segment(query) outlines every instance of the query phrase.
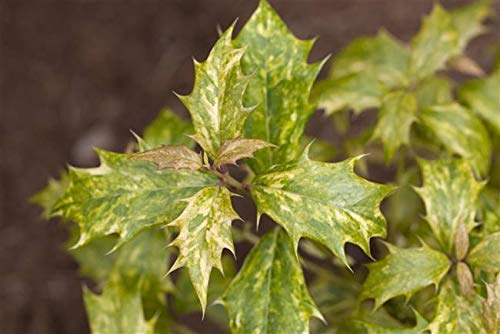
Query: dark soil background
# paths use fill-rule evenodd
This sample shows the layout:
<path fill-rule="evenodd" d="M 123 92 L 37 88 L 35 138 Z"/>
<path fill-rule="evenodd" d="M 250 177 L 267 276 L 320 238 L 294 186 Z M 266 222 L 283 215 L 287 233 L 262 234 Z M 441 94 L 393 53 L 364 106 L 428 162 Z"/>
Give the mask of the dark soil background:
<path fill-rule="evenodd" d="M 67 162 L 79 166 L 90 166 L 97 163 L 91 147 L 97 146 L 112 150 L 123 150 L 131 136 L 129 129 L 139 132 L 166 104 L 187 118 L 187 112 L 170 92 L 189 93 L 193 83 L 192 57 L 203 61 L 217 36 L 216 26 L 226 27 L 239 16 L 238 28 L 242 25 L 256 6 L 258 1 L 228 0 L 137 0 L 133 1 L 117 0 L 2 0 L 0 4 L 0 149 L 0 333 L 85 333 L 89 332 L 81 296 L 81 284 L 77 266 L 63 248 L 67 234 L 64 226 L 57 222 L 45 223 L 40 217 L 40 210 L 28 203 L 28 198 L 43 187 L 48 177 L 57 177 Z M 334 0 L 286 1 L 270 0 L 295 33 L 302 38 L 319 37 L 311 57 L 311 62 L 338 51 L 356 36 L 374 34 L 382 25 L 402 40 L 408 40 L 418 29 L 422 15 L 430 11 L 433 0 Z M 487 67 L 493 56 L 493 43 L 500 44 L 500 26 L 497 18 L 490 21 L 491 34 L 474 40 L 467 53 Z M 317 117 L 308 128 L 309 133 L 333 141 L 335 137 L 327 122 L 320 122 Z M 468 1 L 444 1 L 445 7 L 452 8 Z"/>

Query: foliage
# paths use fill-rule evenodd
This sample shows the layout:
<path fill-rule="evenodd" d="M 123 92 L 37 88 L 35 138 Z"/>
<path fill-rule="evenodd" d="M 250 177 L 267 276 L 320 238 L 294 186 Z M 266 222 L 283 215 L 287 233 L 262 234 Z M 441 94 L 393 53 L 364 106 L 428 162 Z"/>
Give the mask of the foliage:
<path fill-rule="evenodd" d="M 489 1 L 481 1 L 450 11 L 436 5 L 408 46 L 383 29 L 375 36 L 357 39 L 333 58 L 327 78 L 314 83 L 325 61 L 310 64 L 307 60 L 314 41 L 296 39 L 272 7 L 264 0 L 233 40 L 234 25 L 222 32 L 205 62 L 195 62 L 195 83 L 191 94 L 179 97 L 189 111 L 193 125 L 166 108 L 136 141 L 131 152 L 119 153 L 97 150 L 101 166 L 87 169 L 71 167 L 32 199 L 44 209 L 44 218 L 57 217 L 72 223 L 69 247 L 83 274 L 95 281 L 95 288 L 84 288 L 83 295 L 93 333 L 188 333 L 192 331 L 177 319 L 180 314 L 198 312 L 222 332 L 245 333 L 429 333 L 498 333 L 500 320 L 500 179 L 498 173 L 500 134 L 500 69 L 488 75 L 463 53 L 469 40 L 486 31 L 481 22 L 490 14 Z M 348 132 L 351 113 L 377 113 L 377 120 L 357 136 L 350 136 L 339 148 L 304 136 L 305 125 L 317 107 L 325 111 L 342 137 Z M 239 218 L 239 196 L 254 201 L 258 220 L 234 224 Z M 445 75 L 455 70 L 484 77 L 471 79 L 459 87 Z M 253 247 L 247 256 L 235 244 L 252 243 Z M 252 224 L 263 225 L 253 233 Z"/>

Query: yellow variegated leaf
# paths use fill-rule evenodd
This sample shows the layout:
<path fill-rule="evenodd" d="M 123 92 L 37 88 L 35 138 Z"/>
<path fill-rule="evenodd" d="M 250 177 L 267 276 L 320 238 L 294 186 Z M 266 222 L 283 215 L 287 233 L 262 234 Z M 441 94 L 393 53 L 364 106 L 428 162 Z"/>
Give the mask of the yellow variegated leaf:
<path fill-rule="evenodd" d="M 344 248 L 345 242 L 350 242 L 360 245 L 365 252 L 369 253 L 369 238 L 376 236 L 385 236 L 385 220 L 379 209 L 379 205 L 382 199 L 391 191 L 392 187 L 370 182 L 358 176 L 353 172 L 354 164 L 360 158 L 355 158 L 336 163 L 326 163 L 309 160 L 307 148 L 301 157 L 297 160 L 288 164 L 277 166 L 266 174 L 260 175 L 255 178 L 251 187 L 251 194 L 255 201 L 259 214 L 267 214 L 288 232 L 296 249 L 301 237 L 308 237 L 322 243 L 347 264 Z"/>
<path fill-rule="evenodd" d="M 245 125 L 245 137 L 260 139 L 278 146 L 277 149 L 261 151 L 256 153 L 256 159 L 249 161 L 249 164 L 255 172 L 260 172 L 277 163 L 287 162 L 297 157 L 302 149 L 300 141 L 307 121 L 314 111 L 314 105 L 309 102 L 309 94 L 314 81 L 321 68 L 322 63 L 308 64 L 307 59 L 314 41 L 303 41 L 296 38 L 274 10 L 265 0 L 261 0 L 257 9 L 242 29 L 236 40 L 237 44 L 246 48 L 242 61 L 244 72 L 253 75 L 245 95 L 246 105 L 257 105 Z"/>
<path fill-rule="evenodd" d="M 59 215 L 68 220 L 74 221 L 80 227 L 80 238 L 74 247 L 81 246 L 93 240 L 116 232 L 120 237 L 116 247 L 120 246 L 146 228 L 171 222 L 180 214 L 186 205 L 182 200 L 191 196 L 204 187 L 217 184 L 219 181 L 216 177 L 202 171 L 197 171 L 166 169 L 158 171 L 153 164 L 143 161 L 133 161 L 129 159 L 130 155 L 120 154 L 98 150 L 102 165 L 98 168 L 84 169 L 71 168 L 68 174 L 69 185 L 63 197 L 59 199 L 52 210 L 54 215 Z"/>
<path fill-rule="evenodd" d="M 195 62 L 195 85 L 190 95 L 179 97 L 190 112 L 196 134 L 192 136 L 211 157 L 215 157 L 218 150 L 225 141 L 235 139 L 242 134 L 244 124 L 253 108 L 243 106 L 243 95 L 250 78 L 242 73 L 240 62 L 244 52 L 243 48 L 235 48 L 232 39 L 233 26 L 224 32 L 214 46 L 206 61 L 202 63 Z"/>
<path fill-rule="evenodd" d="M 425 218 L 442 248 L 449 254 L 451 254 L 459 224 L 463 224 L 469 233 L 475 226 L 474 220 L 478 196 L 484 184 L 476 180 L 469 166 L 465 161 L 456 159 L 450 159 L 444 160 L 429 161 L 421 160 L 420 165 L 423 177 L 423 187 L 414 189 L 422 199 L 426 208 L 426 214 Z"/>
<path fill-rule="evenodd" d="M 369 275 L 363 285 L 363 289 L 361 295 L 361 299 L 370 298 L 375 298 L 375 310 L 388 300 L 399 295 L 404 295 L 407 300 L 416 292 L 432 283 L 437 287 L 441 280 L 448 271 L 451 264 L 447 257 L 442 253 L 432 249 L 425 245 L 420 248 L 414 248 L 402 249 L 386 243 L 390 253 L 382 260 L 372 263 L 368 266 L 370 271 Z"/>
<path fill-rule="evenodd" d="M 379 138 L 384 145 L 385 158 L 386 162 L 390 162 L 400 146 L 409 144 L 411 124 L 416 120 L 417 105 L 415 96 L 402 90 L 390 92 L 383 97 L 381 107 L 378 116 L 378 121 L 373 134 L 374 139 Z"/>
<path fill-rule="evenodd" d="M 487 236 L 471 250 L 467 258 L 467 262 L 474 268 L 478 268 L 487 272 L 490 272 L 494 274 L 500 272 L 500 231 Z"/>
<path fill-rule="evenodd" d="M 433 334 L 487 334 L 481 314 L 482 310 L 481 304 L 482 298 L 474 292 L 471 300 L 462 295 L 460 289 L 456 283 L 449 279 L 441 288 L 438 296 L 438 300 L 434 318 L 427 328 Z"/>
<path fill-rule="evenodd" d="M 309 333 L 309 319 L 314 316 L 323 319 L 307 290 L 300 264 L 295 254 L 294 247 L 285 232 L 280 229 L 276 229 L 263 236 L 247 257 L 240 271 L 224 294 L 222 300 L 229 314 L 230 326 L 232 333 L 245 334 L 259 333 L 264 334 L 285 333 L 290 334 Z"/>
<path fill-rule="evenodd" d="M 456 103 L 431 107 L 423 110 L 418 117 L 418 125 L 425 131 L 436 141 L 442 145 L 449 152 L 453 154 L 457 154 L 469 161 L 476 172 L 482 175 L 486 175 L 489 169 L 491 157 L 491 141 L 487 130 L 480 120 L 467 109 Z"/>
<path fill-rule="evenodd" d="M 203 312 L 205 312 L 207 297 L 207 290 L 211 272 L 213 267 L 223 271 L 221 259 L 223 249 L 229 249 L 234 255 L 234 249 L 231 232 L 231 222 L 239 217 L 232 207 L 230 191 L 223 187 L 213 186 L 202 189 L 190 198 L 185 200 L 188 204 L 180 216 L 169 225 L 179 227 L 179 236 L 170 244 L 177 247 L 179 251 L 177 259 L 170 269 L 171 272 L 181 267 L 186 266 L 193 285 L 201 304 Z"/>

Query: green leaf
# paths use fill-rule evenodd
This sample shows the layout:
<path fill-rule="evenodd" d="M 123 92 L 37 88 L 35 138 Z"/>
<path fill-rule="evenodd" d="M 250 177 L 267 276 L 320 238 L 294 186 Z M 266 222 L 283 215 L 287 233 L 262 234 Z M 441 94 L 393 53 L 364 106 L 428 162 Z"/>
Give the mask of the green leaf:
<path fill-rule="evenodd" d="M 93 241 L 85 245 L 75 249 L 70 249 L 69 251 L 73 258 L 78 262 L 80 274 L 86 277 L 92 278 L 98 285 L 103 286 L 108 279 L 113 268 L 116 258 L 120 251 L 109 254 L 108 253 L 113 247 L 117 240 L 117 239 L 113 234 L 105 237 L 93 240 Z M 75 238 L 72 238 L 67 244 L 71 246 L 78 240 L 78 231 L 76 231 Z M 75 226 L 73 230 L 78 230 L 77 226 Z"/>
<path fill-rule="evenodd" d="M 78 224 L 80 231 L 80 238 L 74 247 L 79 247 L 97 238 L 117 232 L 120 238 L 115 248 L 120 246 L 146 228 L 171 222 L 181 213 L 186 204 L 180 200 L 191 196 L 204 187 L 217 184 L 219 179 L 209 174 L 201 171 L 193 171 L 168 169 L 157 171 L 154 165 L 147 162 L 129 160 L 130 155 L 120 154 L 99 150 L 101 166 L 97 168 L 85 169 L 70 168 L 68 176 L 70 183 L 65 194 L 55 205 L 52 212 Z"/>
<path fill-rule="evenodd" d="M 474 294 L 471 301 L 461 295 L 458 285 L 449 279 L 441 288 L 438 297 L 438 301 L 435 313 L 435 317 L 429 325 L 428 328 L 432 334 L 454 334 L 458 333 L 462 334 L 486 334 L 481 315 L 481 299 L 479 295 Z"/>
<path fill-rule="evenodd" d="M 318 241 L 327 247 L 347 265 L 347 261 L 344 250 L 344 243 L 351 242 L 360 245 L 365 252 L 369 253 L 369 238 L 376 236 L 385 236 L 385 220 L 379 209 L 380 201 L 391 191 L 392 187 L 370 182 L 358 176 L 353 172 L 354 164 L 359 158 L 353 158 L 337 163 L 326 163 L 309 160 L 307 148 L 299 159 L 288 164 L 277 166 L 266 174 L 260 175 L 254 179 L 251 189 L 251 194 L 255 201 L 259 216 L 265 213 L 284 228 L 290 236 L 296 250 L 300 237 L 307 237 Z"/>
<path fill-rule="evenodd" d="M 386 162 L 390 162 L 400 146 L 409 144 L 411 124 L 416 120 L 417 104 L 415 96 L 403 90 L 399 90 L 390 92 L 383 97 L 382 104 L 378 116 L 378 121 L 373 134 L 373 139 L 380 138 L 384 146 L 384 153 Z"/>
<path fill-rule="evenodd" d="M 126 282 L 118 280 L 112 280 L 104 290 L 103 295 L 96 295 L 84 288 L 83 296 L 88 315 L 92 333 L 98 334 L 121 333 L 142 333 L 146 334 L 154 333 L 155 317 L 149 321 L 145 321 L 142 306 L 140 288 L 140 281 L 136 279 L 130 282 Z"/>
<path fill-rule="evenodd" d="M 443 145 L 448 152 L 457 154 L 469 161 L 475 171 L 483 175 L 487 174 L 490 165 L 491 155 L 491 142 L 487 131 L 481 121 L 468 110 L 458 104 L 451 104 L 431 107 L 424 110 L 419 115 L 420 126 L 424 128 L 430 135 Z"/>
<path fill-rule="evenodd" d="M 239 138 L 234 140 L 226 141 L 224 144 L 219 150 L 214 160 L 214 165 L 219 166 L 227 164 L 236 164 L 237 161 L 243 158 L 252 158 L 255 151 L 265 148 L 274 147 L 274 145 L 261 140 L 255 139 L 249 139 Z"/>
<path fill-rule="evenodd" d="M 307 290 L 303 274 L 292 244 L 284 231 L 276 229 L 262 237 L 246 258 L 242 268 L 222 297 L 223 302 L 229 314 L 231 333 L 309 333 L 308 321 L 312 316 L 322 318 Z"/>
<path fill-rule="evenodd" d="M 467 262 L 474 268 L 478 268 L 487 272 L 496 273 L 500 272 L 500 232 L 497 232 L 486 237 L 477 245 L 472 249 L 467 258 Z"/>
<path fill-rule="evenodd" d="M 288 29 L 286 25 L 266 1 L 261 0 L 257 9 L 242 29 L 236 40 L 237 44 L 247 48 L 241 62 L 245 73 L 252 73 L 252 78 L 245 95 L 246 105 L 258 105 L 248 119 L 245 128 L 246 137 L 260 139 L 278 146 L 279 149 L 257 152 L 256 159 L 248 162 L 253 170 L 258 173 L 277 163 L 291 161 L 301 152 L 300 140 L 307 121 L 314 111 L 314 105 L 309 102 L 309 94 L 314 81 L 323 63 L 308 64 L 307 59 L 314 42 L 298 40 Z"/>
<path fill-rule="evenodd" d="M 355 320 L 354 324 L 364 328 L 367 334 L 417 334 L 424 333 L 429 323 L 419 314 L 415 311 L 416 319 L 416 324 L 413 328 L 403 327 L 394 328 L 394 327 L 381 326 L 381 325 L 365 321 Z"/>
<path fill-rule="evenodd" d="M 153 122 L 145 128 L 143 138 L 144 139 L 138 143 L 143 146 L 140 147 L 142 151 L 163 145 L 185 145 L 191 148 L 195 147 L 192 139 L 187 136 L 187 134 L 192 134 L 194 130 L 192 125 L 178 116 L 168 108 L 164 108 Z"/>
<path fill-rule="evenodd" d="M 44 219 L 48 219 L 52 216 L 51 212 L 54 205 L 64 194 L 68 186 L 69 182 L 67 173 L 63 172 L 59 180 L 49 179 L 47 186 L 42 190 L 37 193 L 31 197 L 30 202 L 34 203 L 42 207 L 43 211 L 42 215 Z"/>
<path fill-rule="evenodd" d="M 423 177 L 423 187 L 414 189 L 421 196 L 426 208 L 426 219 L 443 250 L 444 250 L 450 255 L 456 238 L 457 228 L 463 223 L 468 233 L 476 226 L 474 220 L 479 193 L 483 187 L 482 183 L 476 180 L 468 164 L 462 160 L 454 159 L 442 160 L 430 161 L 420 160 L 420 165 Z"/>
<path fill-rule="evenodd" d="M 327 141 L 315 138 L 314 139 L 310 137 L 304 136 L 302 139 L 302 143 L 304 147 L 311 143 L 310 150 L 310 156 L 313 160 L 324 161 L 329 161 L 333 159 L 338 153 L 336 147 Z"/>
<path fill-rule="evenodd" d="M 333 79 L 328 79 L 321 81 L 314 87 L 312 95 L 312 100 L 317 102 L 319 108 L 324 109 L 328 116 L 338 111 L 346 109 L 353 109 L 357 114 L 369 108 L 375 108 L 380 106 L 382 96 L 385 92 L 385 88 L 373 75 L 362 73 L 356 73 Z"/>
<path fill-rule="evenodd" d="M 363 37 L 356 40 L 351 43 L 338 55 L 334 59 L 331 66 L 330 78 L 339 78 L 351 74 L 357 73 L 359 74 L 373 76 L 385 85 L 391 88 L 406 85 L 408 81 L 407 76 L 409 57 L 409 50 L 398 40 L 385 30 L 381 30 L 375 37 Z"/>
<path fill-rule="evenodd" d="M 425 79 L 418 84 L 415 91 L 415 95 L 417 100 L 417 104 L 419 109 L 420 110 L 437 105 L 448 104 L 453 103 L 453 97 L 452 92 L 453 86 L 451 81 L 444 77 L 438 76 L 432 76 Z"/>
<path fill-rule="evenodd" d="M 375 310 L 388 300 L 399 295 L 404 295 L 407 300 L 416 292 L 432 283 L 437 287 L 450 268 L 450 262 L 444 254 L 425 245 L 419 248 L 413 248 L 403 249 L 386 243 L 389 253 L 384 259 L 368 265 L 370 273 L 363 285 L 363 289 L 361 295 L 361 299 L 371 298 L 375 298 Z"/>
<path fill-rule="evenodd" d="M 171 244 L 179 248 L 179 254 L 176 261 L 172 266 L 169 273 L 181 267 L 186 266 L 196 292 L 201 304 L 203 313 L 205 312 L 207 297 L 207 290 L 211 272 L 213 266 L 223 272 L 221 257 L 223 249 L 228 249 L 235 255 L 231 232 L 231 222 L 239 217 L 232 207 L 231 200 L 231 193 L 225 187 L 214 186 L 203 189 L 190 198 L 185 200 L 188 204 L 180 216 L 168 226 L 175 226 L 179 228 L 179 235 Z"/>
<path fill-rule="evenodd" d="M 145 151 L 133 154 L 130 158 L 132 160 L 142 160 L 155 163 L 159 169 L 171 168 L 176 169 L 187 169 L 195 171 L 201 168 L 203 163 L 200 155 L 185 145 L 175 146 L 167 146 L 165 145 Z"/>
<path fill-rule="evenodd" d="M 484 0 L 480 1 L 475 1 L 471 4 L 460 7 L 449 12 L 454 26 L 458 33 L 459 51 L 463 52 L 468 42 L 475 37 L 476 37 L 487 30 L 483 27 L 482 22 L 486 17 L 490 15 L 490 7 L 491 0 Z"/>
<path fill-rule="evenodd" d="M 195 82 L 193 90 L 189 96 L 178 96 L 190 112 L 196 133 L 192 136 L 211 157 L 215 157 L 218 150 L 227 140 L 235 139 L 242 134 L 244 124 L 253 108 L 245 107 L 242 102 L 244 93 L 250 78 L 242 73 L 240 62 L 244 52 L 243 48 L 235 48 L 232 39 L 233 25 L 227 31 L 223 33 L 212 49 L 206 61 L 202 63 L 195 62 Z"/>
<path fill-rule="evenodd" d="M 451 57 L 459 54 L 459 35 L 454 25 L 451 15 L 443 9 L 440 5 L 436 4 L 433 9 L 432 13 L 428 17 L 424 18 L 421 29 L 412 41 L 412 50 L 410 58 L 410 78 L 422 79 L 432 74 L 436 71 L 443 68 L 447 60 Z"/>
<path fill-rule="evenodd" d="M 460 88 L 458 92 L 460 99 L 464 101 L 472 110 L 483 118 L 492 126 L 496 133 L 500 135 L 500 100 L 499 96 L 500 86 L 500 69 L 493 73 L 490 77 L 483 79 L 469 81 Z"/>

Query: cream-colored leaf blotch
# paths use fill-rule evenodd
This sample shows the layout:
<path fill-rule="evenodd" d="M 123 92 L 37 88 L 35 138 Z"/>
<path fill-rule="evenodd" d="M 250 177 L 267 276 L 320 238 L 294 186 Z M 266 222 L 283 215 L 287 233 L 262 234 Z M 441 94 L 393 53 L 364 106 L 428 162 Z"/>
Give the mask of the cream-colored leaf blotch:
<path fill-rule="evenodd" d="M 240 138 L 232 140 L 226 141 L 219 150 L 216 157 L 214 161 L 215 166 L 219 166 L 227 164 L 236 164 L 237 161 L 243 158 L 252 158 L 255 151 L 266 148 L 274 147 L 276 146 L 272 144 L 258 139 L 251 139 Z"/>
<path fill-rule="evenodd" d="M 213 186 L 202 189 L 189 199 L 185 200 L 188 204 L 180 216 L 168 226 L 175 226 L 180 230 L 177 237 L 171 244 L 179 249 L 178 256 L 169 273 L 181 267 L 186 266 L 192 283 L 199 299 L 204 313 L 206 308 L 207 298 L 207 290 L 211 272 L 213 267 L 223 271 L 221 259 L 223 249 L 229 249 L 234 255 L 234 248 L 232 239 L 231 226 L 232 221 L 240 218 L 231 205 L 231 193 L 225 187 Z"/>
<path fill-rule="evenodd" d="M 202 160 L 200 155 L 185 145 L 171 146 L 164 145 L 160 147 L 137 153 L 132 155 L 130 159 L 135 160 L 145 160 L 156 164 L 159 169 L 171 168 L 176 169 L 182 169 L 197 170 L 202 167 Z"/>

